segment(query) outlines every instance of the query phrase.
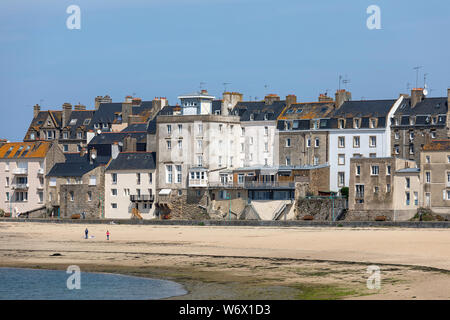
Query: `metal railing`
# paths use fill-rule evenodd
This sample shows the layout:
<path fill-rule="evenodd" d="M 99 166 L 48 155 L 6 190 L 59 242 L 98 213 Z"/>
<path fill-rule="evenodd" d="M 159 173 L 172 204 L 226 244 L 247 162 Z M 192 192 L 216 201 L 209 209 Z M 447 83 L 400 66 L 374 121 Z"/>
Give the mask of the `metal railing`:
<path fill-rule="evenodd" d="M 244 187 L 247 188 L 265 189 L 270 188 L 295 188 L 295 182 L 281 182 L 269 181 L 265 182 L 255 181 L 247 181 L 244 183 Z"/>
<path fill-rule="evenodd" d="M 154 201 L 154 196 L 153 194 L 151 195 L 130 195 L 130 201 L 134 202 L 139 201 Z"/>
<path fill-rule="evenodd" d="M 28 174 L 28 169 L 26 168 L 16 168 L 15 170 L 14 168 L 13 174 L 20 175 L 24 175 Z"/>
<path fill-rule="evenodd" d="M 28 184 L 20 184 L 16 183 L 11 185 L 12 189 L 21 190 L 25 190 L 29 188 Z"/>

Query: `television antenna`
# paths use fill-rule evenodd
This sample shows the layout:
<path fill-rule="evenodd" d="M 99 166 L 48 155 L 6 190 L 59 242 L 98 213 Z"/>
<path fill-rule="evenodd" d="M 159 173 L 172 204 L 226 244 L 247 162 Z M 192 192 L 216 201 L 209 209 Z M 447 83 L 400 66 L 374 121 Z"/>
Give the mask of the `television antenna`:
<path fill-rule="evenodd" d="M 406 85 L 407 91 L 410 91 L 411 87 L 411 85 L 408 81 Z"/>
<path fill-rule="evenodd" d="M 341 89 L 341 87 L 342 77 L 343 79 L 342 75 L 339 75 L 339 80 L 338 89 L 340 92 Z"/>
<path fill-rule="evenodd" d="M 227 92 L 227 85 L 231 84 L 232 83 L 224 82 L 223 84 L 224 88 L 224 92 Z"/>
<path fill-rule="evenodd" d="M 346 78 L 347 79 L 343 79 L 342 82 L 345 86 L 346 91 L 347 89 L 347 84 L 351 82 L 351 80 Z"/>
<path fill-rule="evenodd" d="M 418 82 L 419 74 L 419 70 L 423 68 L 423 66 L 417 66 L 412 69 L 416 71 L 416 88 L 418 88 Z"/>

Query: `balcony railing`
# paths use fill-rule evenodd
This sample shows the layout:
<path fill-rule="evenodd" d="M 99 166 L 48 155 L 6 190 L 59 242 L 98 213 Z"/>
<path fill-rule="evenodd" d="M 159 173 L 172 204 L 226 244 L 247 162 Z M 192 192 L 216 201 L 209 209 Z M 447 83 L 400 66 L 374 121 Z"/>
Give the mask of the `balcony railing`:
<path fill-rule="evenodd" d="M 243 183 L 239 183 L 227 182 L 226 183 L 222 182 L 209 182 L 208 185 L 209 187 L 214 188 L 243 188 L 244 186 L 244 184 Z"/>
<path fill-rule="evenodd" d="M 208 185 L 208 181 L 205 179 L 189 179 L 189 187 L 207 187 Z"/>
<path fill-rule="evenodd" d="M 364 199 L 364 193 L 357 192 L 355 195 L 355 198 L 360 199 Z"/>
<path fill-rule="evenodd" d="M 133 202 L 143 201 L 144 202 L 153 202 L 154 200 L 154 195 L 130 195 L 130 201 Z"/>
<path fill-rule="evenodd" d="M 17 184 L 13 184 L 11 185 L 12 189 L 21 190 L 26 190 L 30 187 L 29 186 L 28 184 L 21 184 L 15 183 Z"/>
<path fill-rule="evenodd" d="M 28 174 L 28 169 L 26 168 L 16 168 L 13 172 L 13 174 L 18 175 L 24 175 Z"/>
<path fill-rule="evenodd" d="M 279 188 L 295 188 L 295 182 L 283 182 L 269 181 L 265 182 L 257 181 L 247 181 L 244 183 L 244 187 L 248 189 L 250 188 L 255 189 L 260 189 Z"/>

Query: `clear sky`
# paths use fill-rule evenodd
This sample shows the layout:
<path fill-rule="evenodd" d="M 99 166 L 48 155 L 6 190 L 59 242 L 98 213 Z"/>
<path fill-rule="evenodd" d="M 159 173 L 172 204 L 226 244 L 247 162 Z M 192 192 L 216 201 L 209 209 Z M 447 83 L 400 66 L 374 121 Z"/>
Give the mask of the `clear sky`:
<path fill-rule="evenodd" d="M 266 93 L 276 93 L 283 97 L 288 94 L 296 94 L 299 101 L 316 101 L 319 94 L 327 91 L 332 95 L 338 87 L 338 76 L 343 76 L 350 80 L 346 87 L 352 92 L 353 100 L 394 98 L 407 90 L 407 82 L 413 87 L 416 82 L 415 66 L 424 66 L 420 71 L 419 86 L 423 85 L 424 73 L 428 73 L 428 84 L 431 89 L 431 96 L 445 96 L 450 83 L 450 1 L 446 0 L 347 0 L 343 1 L 331 0 L 125 0 L 0 0 L 0 99 L 2 114 L 0 121 L 0 138 L 21 142 L 32 118 L 34 104 L 39 103 L 43 109 L 60 109 L 64 102 L 81 103 L 92 109 L 95 96 L 108 94 L 116 101 L 122 101 L 126 95 L 133 94 L 148 101 L 157 96 L 166 96 L 171 104 L 177 103 L 177 95 L 198 90 L 201 82 L 206 89 L 219 98 L 224 90 L 223 82 L 230 83 L 226 89 L 243 93 L 245 99 L 262 99 Z M 381 9 L 381 30 L 369 30 L 365 22 L 370 15 L 365 12 L 369 5 L 378 5 Z M 81 30 L 68 30 L 66 8 L 71 5 L 78 5 L 81 10 Z"/>

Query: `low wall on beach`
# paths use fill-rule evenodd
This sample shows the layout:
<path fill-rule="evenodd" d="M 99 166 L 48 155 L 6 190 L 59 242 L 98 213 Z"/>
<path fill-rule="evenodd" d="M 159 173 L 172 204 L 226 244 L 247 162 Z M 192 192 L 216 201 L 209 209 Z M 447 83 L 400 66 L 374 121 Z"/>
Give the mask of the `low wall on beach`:
<path fill-rule="evenodd" d="M 419 221 L 337 221 L 307 221 L 289 220 L 285 221 L 281 220 L 274 221 L 254 220 L 142 220 L 132 219 L 128 220 L 110 219 L 37 219 L 0 218 L 0 222 L 25 222 L 57 223 L 88 224 L 110 224 L 133 225 L 151 225 L 168 226 L 172 225 L 189 226 L 232 226 L 255 227 L 356 227 L 390 227 L 413 228 L 450 228 L 450 221 L 436 221 L 431 222 Z"/>

